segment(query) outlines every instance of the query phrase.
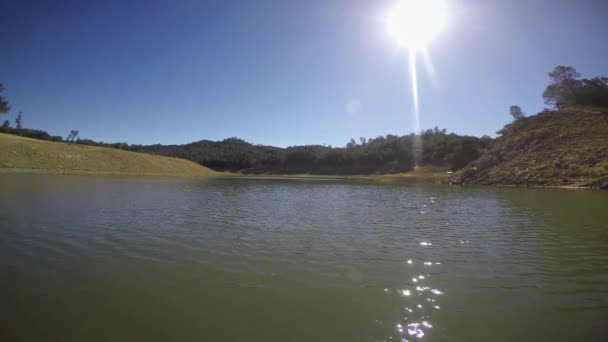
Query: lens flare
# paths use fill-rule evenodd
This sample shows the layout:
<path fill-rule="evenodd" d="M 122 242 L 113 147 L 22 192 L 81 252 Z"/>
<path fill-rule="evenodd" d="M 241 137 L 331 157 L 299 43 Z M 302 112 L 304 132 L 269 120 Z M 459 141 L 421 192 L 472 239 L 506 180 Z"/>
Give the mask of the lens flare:
<path fill-rule="evenodd" d="M 390 12 L 387 18 L 387 24 L 389 33 L 400 46 L 413 50 L 422 50 L 427 46 L 430 41 L 434 39 L 444 26 L 446 17 L 446 6 L 444 0 L 400 0 L 399 4 Z"/>
<path fill-rule="evenodd" d="M 425 65 L 433 79 L 435 74 L 430 57 L 426 50 L 427 45 L 436 37 L 443 27 L 446 21 L 447 8 L 444 0 L 400 0 L 398 4 L 388 15 L 386 19 L 388 31 L 391 36 L 401 48 L 405 48 L 409 50 L 409 68 L 411 87 L 413 102 L 413 125 L 416 134 L 419 134 L 421 130 L 420 123 L 420 118 L 417 63 L 416 54 L 419 52 L 423 53 Z M 422 141 L 419 135 L 415 135 L 413 142 L 414 164 L 418 166 L 422 158 Z"/>

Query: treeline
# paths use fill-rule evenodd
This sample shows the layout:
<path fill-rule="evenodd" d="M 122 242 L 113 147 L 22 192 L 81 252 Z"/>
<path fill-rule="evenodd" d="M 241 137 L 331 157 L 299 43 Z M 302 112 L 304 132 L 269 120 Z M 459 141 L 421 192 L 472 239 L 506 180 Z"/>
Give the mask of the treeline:
<path fill-rule="evenodd" d="M 553 71 L 549 73 L 550 82 L 543 94 L 543 98 L 546 104 L 556 109 L 561 109 L 574 106 L 587 106 L 608 108 L 608 77 L 596 77 L 589 79 L 581 78 L 581 74 L 572 66 L 557 66 Z"/>
<path fill-rule="evenodd" d="M 337 174 L 343 175 L 366 174 L 388 174 L 412 171 L 418 157 L 420 163 L 446 167 L 454 170 L 462 168 L 479 157 L 492 141 L 489 137 L 480 138 L 468 136 L 461 136 L 436 128 L 417 135 L 397 136 L 391 135 L 370 139 L 361 138 L 358 143 L 353 139 L 344 147 L 333 147 L 316 145 L 281 148 L 251 144 L 237 138 L 232 138 L 217 142 L 205 140 L 185 145 L 173 145 L 169 146 L 157 145 L 140 147 L 140 151 L 166 156 L 188 159 L 218 171 L 227 171 L 260 174 L 264 173 L 287 174 L 296 174 L 301 173 L 330 175 Z M 414 151 L 418 138 L 422 143 L 422 151 Z"/>
<path fill-rule="evenodd" d="M 0 133 L 12 134 L 14 135 L 36 139 L 41 140 L 53 141 L 58 142 L 62 142 L 63 138 L 60 136 L 53 136 L 46 132 L 41 130 L 30 129 L 24 128 L 12 128 L 6 124 L 6 120 L 4 125 L 0 126 Z"/>
<path fill-rule="evenodd" d="M 144 145 L 131 145 L 125 142 L 117 143 L 109 143 L 99 142 L 88 139 L 78 139 L 73 141 L 74 144 L 90 146 L 94 146 L 112 148 L 131 151 L 136 152 L 141 152 Z"/>
<path fill-rule="evenodd" d="M 108 143 L 98 142 L 88 139 L 79 139 L 72 141 L 68 139 L 65 139 L 61 136 L 54 136 L 45 131 L 25 128 L 11 128 L 8 119 L 0 128 L 0 133 L 10 134 L 40 140 L 78 144 L 81 145 L 107 147 L 135 151 L 142 151 L 142 145 L 130 145 L 127 143 Z"/>
<path fill-rule="evenodd" d="M 44 131 L 22 128 L 12 128 L 6 123 L 0 129 L 0 133 L 7 133 L 42 140 L 82 145 L 112 148 L 179 158 L 190 160 L 215 170 L 259 174 L 269 173 L 278 174 L 314 174 L 337 175 L 380 174 L 401 173 L 411 171 L 416 163 L 445 167 L 454 170 L 461 169 L 480 156 L 494 140 L 486 136 L 481 138 L 457 135 L 437 128 L 428 130 L 419 135 L 396 136 L 390 135 L 370 139 L 360 138 L 358 143 L 353 139 L 344 147 L 335 147 L 318 145 L 300 146 L 282 148 L 252 144 L 237 138 L 231 138 L 216 142 L 207 140 L 184 145 L 130 145 L 126 143 L 106 143 L 85 139 L 72 140 L 58 136 L 53 136 Z M 417 151 L 415 146 L 422 146 Z"/>

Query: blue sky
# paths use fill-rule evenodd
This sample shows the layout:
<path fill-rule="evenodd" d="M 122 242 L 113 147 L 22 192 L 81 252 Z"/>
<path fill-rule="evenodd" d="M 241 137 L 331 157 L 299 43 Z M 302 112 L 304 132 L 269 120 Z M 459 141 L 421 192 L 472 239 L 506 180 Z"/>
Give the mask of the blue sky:
<path fill-rule="evenodd" d="M 51 1 L 5 0 L 0 3 L 0 81 L 14 110 L 6 117 L 13 120 L 17 111 L 23 111 L 25 126 L 64 136 L 72 129 L 79 129 L 82 137 L 109 142 L 180 144 L 205 139 L 216 140 L 236 136 L 254 143 L 276 145 L 327 144 L 342 146 L 352 137 L 374 137 L 387 134 L 407 134 L 414 130 L 411 118 L 412 107 L 406 57 L 391 40 L 382 19 L 396 0 L 221 1 L 186 0 L 164 1 Z M 608 75 L 608 2 L 604 0 L 448 0 L 448 24 L 428 48 L 437 77 L 429 77 L 420 62 L 421 128 L 438 126 L 461 134 L 492 135 L 510 120 L 508 106 L 518 103 L 527 113 L 536 113 L 544 107 L 541 97 L 550 70 L 558 64 L 573 65 L 585 76 Z"/>

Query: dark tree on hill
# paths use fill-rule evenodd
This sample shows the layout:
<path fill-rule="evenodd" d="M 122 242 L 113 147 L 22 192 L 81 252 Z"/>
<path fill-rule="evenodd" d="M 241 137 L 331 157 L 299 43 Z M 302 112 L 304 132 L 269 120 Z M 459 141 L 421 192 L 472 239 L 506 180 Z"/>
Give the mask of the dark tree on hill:
<path fill-rule="evenodd" d="M 562 109 L 569 106 L 581 106 L 608 107 L 608 77 L 595 77 L 591 79 L 580 79 L 581 75 L 574 67 L 557 66 L 549 75 L 551 82 L 547 87 L 543 95 L 545 103 L 557 109 Z"/>
<path fill-rule="evenodd" d="M 23 121 L 23 117 L 22 112 L 19 112 L 15 120 L 16 128 L 17 129 L 22 129 L 23 127 L 22 125 Z"/>
<path fill-rule="evenodd" d="M 553 71 L 549 73 L 550 82 L 543 94 L 543 98 L 546 104 L 558 109 L 562 109 L 566 106 L 571 104 L 574 102 L 576 89 L 580 86 L 581 81 L 578 79 L 582 76 L 573 66 L 560 66 L 562 65 L 556 67 Z"/>
<path fill-rule="evenodd" d="M 577 94 L 577 104 L 585 106 L 598 106 L 608 108 L 608 77 L 595 77 L 591 79 L 585 79 L 581 80 L 582 86 L 578 89 Z"/>
<path fill-rule="evenodd" d="M 77 130 L 71 130 L 69 136 L 64 140 L 68 143 L 74 143 L 78 138 L 79 140 L 79 131 Z"/>
<path fill-rule="evenodd" d="M 11 110 L 9 109 L 11 108 L 6 98 L 2 96 L 0 96 L 0 114 L 6 113 Z M 1 94 L 4 90 L 4 87 L 1 83 L 0 85 L 0 92 Z"/>
<path fill-rule="evenodd" d="M 525 115 L 522 110 L 520 106 L 516 105 L 514 105 L 510 107 L 510 114 L 516 121 L 522 119 Z"/>
<path fill-rule="evenodd" d="M 548 74 L 553 84 L 562 84 L 572 80 L 576 80 L 580 78 L 581 74 L 572 66 L 560 66 L 555 67 L 555 69 Z"/>
<path fill-rule="evenodd" d="M 1 126 L 3 131 L 8 131 L 10 128 L 10 122 L 9 120 L 5 120 L 2 126 Z"/>

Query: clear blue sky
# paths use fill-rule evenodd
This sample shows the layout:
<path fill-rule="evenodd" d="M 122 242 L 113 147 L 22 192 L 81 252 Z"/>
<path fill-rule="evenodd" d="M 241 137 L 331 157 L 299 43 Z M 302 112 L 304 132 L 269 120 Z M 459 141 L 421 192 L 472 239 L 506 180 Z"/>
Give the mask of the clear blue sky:
<path fill-rule="evenodd" d="M 72 129 L 79 129 L 83 138 L 112 142 L 180 144 L 205 139 L 216 140 L 236 136 L 255 143 L 285 146 L 300 144 L 330 144 L 342 147 L 351 137 L 374 137 L 387 134 L 403 135 L 411 132 L 411 101 L 405 54 L 397 49 L 381 19 L 396 1 L 392 0 L 318 0 L 296 1 L 275 0 L 239 1 L 170 0 L 162 1 L 59 1 L 4 0 L 0 2 L 0 78 L 13 109 L 8 117 L 13 121 L 17 111 L 23 111 L 25 126 L 64 136 Z M 517 103 L 529 114 L 543 109 L 541 94 L 547 82 L 547 73 L 558 64 L 573 65 L 585 76 L 608 75 L 608 0 L 449 0 L 448 26 L 428 48 L 438 77 L 434 81 L 421 69 L 420 81 L 422 128 L 437 126 L 462 134 L 492 135 L 510 120 L 507 107 Z"/>

